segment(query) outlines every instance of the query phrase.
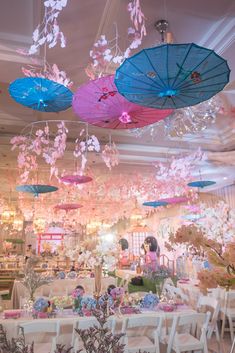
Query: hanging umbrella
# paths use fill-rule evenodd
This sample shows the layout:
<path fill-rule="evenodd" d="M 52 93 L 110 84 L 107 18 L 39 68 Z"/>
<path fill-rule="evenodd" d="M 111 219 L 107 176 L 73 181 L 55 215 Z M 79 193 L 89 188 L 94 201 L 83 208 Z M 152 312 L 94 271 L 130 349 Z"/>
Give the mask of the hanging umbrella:
<path fill-rule="evenodd" d="M 126 59 L 122 65 L 116 71 L 115 83 L 120 94 L 130 101 L 134 103 L 153 108 L 168 109 L 180 108 L 195 105 L 210 98 L 223 89 L 229 80 L 230 70 L 226 61 L 212 50 L 201 47 L 193 43 L 187 44 L 166 44 L 151 48 L 145 49 L 131 57 Z"/>
<path fill-rule="evenodd" d="M 176 197 L 168 198 L 160 199 L 159 202 L 166 202 L 168 204 L 174 204 L 183 203 L 189 201 L 189 198 L 181 196 L 182 197 L 174 196 Z"/>
<path fill-rule="evenodd" d="M 181 218 L 194 222 L 192 221 L 196 221 L 202 218 L 204 218 L 204 216 L 199 214 L 188 214 L 181 217 Z"/>
<path fill-rule="evenodd" d="M 117 89 L 114 83 L 114 75 L 103 77 L 92 81 L 80 87 L 74 95 L 72 104 L 75 114 L 79 116 L 81 120 L 88 122 L 90 124 L 105 128 L 116 129 L 126 129 L 139 128 L 159 121 L 165 118 L 172 113 L 172 110 L 158 110 L 139 106 L 128 101 L 116 91 Z"/>
<path fill-rule="evenodd" d="M 72 102 L 72 92 L 68 88 L 63 85 L 45 78 L 35 77 L 27 77 L 25 78 L 20 78 L 11 83 L 9 87 L 9 92 L 11 96 L 16 102 L 35 110 L 46 112 L 57 112 L 62 111 L 67 109 L 71 106 Z"/>
<path fill-rule="evenodd" d="M 216 182 L 215 181 L 203 180 L 197 180 L 199 181 L 194 181 L 187 184 L 188 186 L 193 187 L 202 188 L 216 184 Z"/>
<path fill-rule="evenodd" d="M 155 208 L 168 205 L 168 203 L 164 201 L 150 201 L 148 202 L 144 202 L 143 205 L 144 206 L 154 207 Z"/>
<path fill-rule="evenodd" d="M 24 192 L 33 194 L 36 198 L 37 197 L 42 193 L 46 193 L 53 192 L 58 190 L 58 187 L 57 187 L 50 185 L 43 185 L 37 184 L 33 185 L 33 184 L 31 185 L 22 185 L 16 186 L 16 190 L 20 192 Z"/>
<path fill-rule="evenodd" d="M 82 205 L 74 203 L 69 203 L 67 204 L 59 204 L 54 207 L 56 211 L 57 210 L 64 210 L 66 213 L 72 210 L 75 210 L 80 208 L 83 207 Z"/>
<path fill-rule="evenodd" d="M 85 183 L 90 182 L 93 180 L 90 176 L 82 175 L 65 175 L 62 177 L 60 177 L 60 181 L 61 181 L 68 184 L 81 184 Z"/>

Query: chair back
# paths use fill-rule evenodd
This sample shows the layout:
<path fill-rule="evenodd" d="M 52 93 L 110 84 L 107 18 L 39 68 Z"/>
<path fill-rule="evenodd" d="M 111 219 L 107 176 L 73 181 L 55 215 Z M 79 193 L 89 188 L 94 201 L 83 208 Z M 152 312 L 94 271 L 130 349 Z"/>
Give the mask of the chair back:
<path fill-rule="evenodd" d="M 164 289 L 164 291 L 168 294 L 173 297 L 174 295 L 174 286 L 170 284 L 166 283 L 168 284 L 165 284 Z"/>
<path fill-rule="evenodd" d="M 24 334 L 39 333 L 45 332 L 49 333 L 53 333 L 57 336 L 59 336 L 59 334 L 60 326 L 58 321 L 50 320 L 52 321 L 46 320 L 42 320 L 38 319 L 33 321 L 21 323 L 18 327 L 19 330 L 20 326 L 24 330 Z"/>
<path fill-rule="evenodd" d="M 78 329 L 85 330 L 95 325 L 98 325 L 98 322 L 96 318 L 94 317 L 84 317 L 80 318 L 74 322 L 73 329 L 72 337 L 71 346 L 76 346 L 76 349 L 78 349 L 78 345 L 80 341 L 80 340 L 75 330 Z"/>
<path fill-rule="evenodd" d="M 85 330 L 95 325 L 99 325 L 99 324 L 96 318 L 94 317 L 84 317 L 79 319 L 75 322 L 74 327 L 76 329 L 78 329 Z"/>
<path fill-rule="evenodd" d="M 147 316 L 140 315 L 142 316 L 137 315 L 135 316 L 124 319 L 123 323 L 122 332 L 123 333 L 125 333 L 128 329 L 140 327 L 151 327 L 156 329 L 160 329 L 162 322 L 162 317 L 158 317 L 151 315 L 145 315 Z"/>
<path fill-rule="evenodd" d="M 226 310 L 231 308 L 235 308 L 235 290 L 231 290 L 226 292 L 225 293 L 225 306 Z"/>
<path fill-rule="evenodd" d="M 200 296 L 197 305 L 197 310 L 200 312 L 204 307 L 206 310 L 210 310 L 211 314 L 211 318 L 210 323 L 208 328 L 207 337 L 210 338 L 211 338 L 212 334 L 216 329 L 217 331 L 217 322 L 220 309 L 220 305 L 219 301 L 215 298 L 207 296 Z"/>
<path fill-rule="evenodd" d="M 206 333 L 207 331 L 210 318 L 210 312 L 206 313 L 197 313 L 178 315 L 174 317 L 169 337 L 169 340 L 168 344 L 167 353 L 171 352 L 174 340 L 178 345 L 178 335 L 182 332 L 187 332 L 191 335 L 195 337 L 196 337 L 199 332 L 200 339 L 199 337 L 199 339 L 202 345 L 206 340 Z"/>
<path fill-rule="evenodd" d="M 187 294 L 186 296 L 185 292 L 184 294 L 181 288 L 173 287 L 172 290 L 175 296 L 180 297 L 183 301 L 188 303 L 189 302 L 189 298 Z"/>
<path fill-rule="evenodd" d="M 169 285 L 174 286 L 174 284 L 171 278 L 166 278 L 164 281 L 162 289 L 163 293 L 164 292 L 166 288 L 165 289 L 166 285 Z"/>

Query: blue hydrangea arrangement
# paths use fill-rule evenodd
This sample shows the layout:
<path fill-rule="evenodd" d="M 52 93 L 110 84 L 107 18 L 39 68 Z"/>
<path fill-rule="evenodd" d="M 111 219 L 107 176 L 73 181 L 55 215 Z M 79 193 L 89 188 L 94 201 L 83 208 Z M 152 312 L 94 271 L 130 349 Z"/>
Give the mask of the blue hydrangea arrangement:
<path fill-rule="evenodd" d="M 97 301 L 92 297 L 86 296 L 84 297 L 82 297 L 81 302 L 81 307 L 86 309 L 88 310 L 92 310 L 96 308 Z"/>
<path fill-rule="evenodd" d="M 105 304 L 105 302 L 107 302 L 109 307 L 112 307 L 114 304 L 114 300 L 111 295 L 107 294 L 104 294 L 99 298 L 98 303 L 102 308 Z"/>
<path fill-rule="evenodd" d="M 61 271 L 59 273 L 58 271 L 57 278 L 60 279 L 65 279 L 66 275 L 65 272 Z"/>
<path fill-rule="evenodd" d="M 141 302 L 141 307 L 144 308 L 148 308 L 152 309 L 153 308 L 159 303 L 159 299 L 157 295 L 152 293 L 149 293 L 145 295 Z"/>
<path fill-rule="evenodd" d="M 67 278 L 72 279 L 76 278 L 77 277 L 77 273 L 75 271 L 71 271 L 67 274 Z"/>
<path fill-rule="evenodd" d="M 34 303 L 33 305 L 33 309 L 37 312 L 44 312 L 49 305 L 48 301 L 46 299 L 42 298 L 38 298 Z"/>

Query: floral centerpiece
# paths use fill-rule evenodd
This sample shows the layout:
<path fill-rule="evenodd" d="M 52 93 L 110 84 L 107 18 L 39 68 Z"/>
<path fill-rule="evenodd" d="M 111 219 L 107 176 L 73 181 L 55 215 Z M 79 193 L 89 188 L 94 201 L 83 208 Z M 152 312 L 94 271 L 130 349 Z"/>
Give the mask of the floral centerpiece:
<path fill-rule="evenodd" d="M 144 308 L 152 309 L 157 306 L 158 302 L 159 304 L 159 300 L 158 296 L 152 293 L 149 293 L 145 295 L 141 302 L 141 307 Z"/>
<path fill-rule="evenodd" d="M 33 301 L 34 301 L 34 296 L 37 289 L 44 285 L 47 285 L 52 282 L 52 279 L 50 277 L 46 277 L 34 271 L 33 267 L 31 265 L 27 265 L 25 269 L 24 276 L 22 283 L 24 287 L 28 290 L 29 294 L 29 299 Z"/>
<path fill-rule="evenodd" d="M 119 307 L 123 304 L 124 296 L 125 293 L 123 288 L 121 287 L 115 287 L 117 288 L 113 288 L 110 293 L 111 297 L 113 300 L 113 304 L 114 308 L 118 308 Z"/>
<path fill-rule="evenodd" d="M 72 296 L 74 308 L 75 311 L 80 312 L 81 310 L 81 301 L 84 294 L 84 289 L 82 288 L 77 288 L 72 292 Z"/>
<path fill-rule="evenodd" d="M 97 303 L 96 299 L 90 296 L 85 296 L 83 297 L 82 297 L 80 305 L 81 307 L 80 313 L 85 316 L 89 316 L 93 314 L 91 313 L 96 309 Z"/>
<path fill-rule="evenodd" d="M 110 271 L 114 269 L 116 264 L 118 260 L 117 244 L 103 241 L 100 241 L 98 245 L 92 250 L 85 250 L 81 252 L 78 257 L 78 262 L 83 263 L 85 267 L 91 268 L 94 270 L 95 284 L 95 292 L 98 297 L 101 291 L 102 268 L 103 267 Z"/>
<path fill-rule="evenodd" d="M 39 298 L 34 302 L 33 307 L 33 315 L 34 315 L 41 318 L 43 317 L 47 317 L 47 311 L 50 305 L 50 302 L 43 298 Z"/>
<path fill-rule="evenodd" d="M 74 298 L 72 296 L 68 296 L 64 295 L 66 296 L 54 296 L 51 298 L 51 302 L 52 306 L 53 306 L 61 310 L 65 308 L 73 306 L 74 302 Z"/>

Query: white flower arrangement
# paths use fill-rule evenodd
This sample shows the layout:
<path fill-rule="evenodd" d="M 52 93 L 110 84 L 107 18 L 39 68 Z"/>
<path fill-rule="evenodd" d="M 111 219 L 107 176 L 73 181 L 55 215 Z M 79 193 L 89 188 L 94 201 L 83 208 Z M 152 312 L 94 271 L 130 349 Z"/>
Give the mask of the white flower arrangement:
<path fill-rule="evenodd" d="M 92 269 L 96 266 L 103 266 L 107 269 L 109 270 L 113 270 L 114 269 L 117 262 L 117 245 L 114 243 L 111 244 L 107 242 L 100 242 L 95 248 L 93 251 L 85 250 L 78 256 L 78 262 L 83 264 L 87 267 Z"/>

